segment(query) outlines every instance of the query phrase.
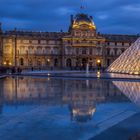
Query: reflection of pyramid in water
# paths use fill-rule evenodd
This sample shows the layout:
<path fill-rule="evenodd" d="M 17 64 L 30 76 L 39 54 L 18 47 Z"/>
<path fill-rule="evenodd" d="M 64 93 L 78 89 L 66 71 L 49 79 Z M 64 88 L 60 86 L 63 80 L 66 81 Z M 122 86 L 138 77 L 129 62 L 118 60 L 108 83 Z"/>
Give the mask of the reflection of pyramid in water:
<path fill-rule="evenodd" d="M 138 38 L 136 42 L 129 47 L 124 53 L 120 55 L 120 57 L 113 62 L 108 68 L 107 71 L 110 72 L 122 73 L 133 74 L 140 74 L 140 38 Z"/>
<path fill-rule="evenodd" d="M 117 81 L 113 81 L 113 84 L 124 94 L 128 97 L 131 101 L 140 106 L 140 82 L 131 82 Z"/>

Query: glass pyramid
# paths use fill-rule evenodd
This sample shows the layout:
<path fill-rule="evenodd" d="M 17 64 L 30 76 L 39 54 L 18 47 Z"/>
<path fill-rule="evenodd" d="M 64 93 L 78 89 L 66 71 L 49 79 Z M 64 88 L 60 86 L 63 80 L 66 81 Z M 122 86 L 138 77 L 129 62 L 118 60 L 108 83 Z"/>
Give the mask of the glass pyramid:
<path fill-rule="evenodd" d="M 122 54 L 107 68 L 108 73 L 109 72 L 120 73 L 135 74 L 140 74 L 140 38 L 138 38 L 135 43 L 134 43 Z"/>

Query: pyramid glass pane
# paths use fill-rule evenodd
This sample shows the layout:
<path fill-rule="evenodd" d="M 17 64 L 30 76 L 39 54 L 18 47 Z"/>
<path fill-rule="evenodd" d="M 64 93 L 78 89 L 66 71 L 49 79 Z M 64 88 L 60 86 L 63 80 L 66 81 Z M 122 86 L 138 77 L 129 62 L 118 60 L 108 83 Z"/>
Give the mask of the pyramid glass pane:
<path fill-rule="evenodd" d="M 122 73 L 133 74 L 140 74 L 140 38 L 138 38 L 135 43 L 132 44 L 124 53 L 119 56 L 120 57 L 116 59 L 107 69 L 108 72 Z"/>

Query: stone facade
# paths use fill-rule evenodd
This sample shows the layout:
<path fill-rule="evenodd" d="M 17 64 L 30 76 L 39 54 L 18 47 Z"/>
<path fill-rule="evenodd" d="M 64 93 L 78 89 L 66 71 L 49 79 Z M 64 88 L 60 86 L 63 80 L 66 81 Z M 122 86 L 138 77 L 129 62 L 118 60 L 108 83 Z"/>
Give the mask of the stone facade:
<path fill-rule="evenodd" d="M 1 32 L 0 39 L 0 49 L 1 65 L 5 67 L 20 67 L 24 69 L 26 68 L 49 69 L 85 69 L 87 62 L 92 70 L 93 69 L 100 67 L 106 68 L 108 66 L 138 38 L 138 35 L 113 35 L 101 34 L 96 31 L 96 27 L 93 21 L 92 17 L 85 14 L 77 14 L 75 17 L 71 16 L 71 23 L 68 32 L 36 32 L 20 31 L 16 30 L 10 31 Z"/>
<path fill-rule="evenodd" d="M 0 24 L 0 67 L 2 64 L 2 53 L 3 55 L 2 46 L 2 35 L 1 22 Z"/>

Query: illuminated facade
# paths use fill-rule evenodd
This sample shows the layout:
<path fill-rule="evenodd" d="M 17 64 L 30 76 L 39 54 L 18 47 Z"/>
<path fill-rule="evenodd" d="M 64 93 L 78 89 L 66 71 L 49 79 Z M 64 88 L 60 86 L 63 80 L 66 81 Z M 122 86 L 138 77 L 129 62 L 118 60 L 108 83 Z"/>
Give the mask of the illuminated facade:
<path fill-rule="evenodd" d="M 3 62 L 2 59 L 2 53 L 3 55 L 2 46 L 2 35 L 1 22 L 0 24 L 0 66 L 1 66 Z"/>
<path fill-rule="evenodd" d="M 109 72 L 125 73 L 130 74 L 140 74 L 140 39 L 139 37 L 135 43 L 134 43 L 122 54 L 111 64 L 107 70 Z"/>
<path fill-rule="evenodd" d="M 71 16 L 71 21 L 70 26 L 68 32 L 36 32 L 20 31 L 16 30 L 3 32 L 0 26 L 1 31 L 0 38 L 0 58 L 1 56 L 0 62 L 1 66 L 8 67 L 13 67 L 27 68 L 56 69 L 84 69 L 87 63 L 89 64 L 90 68 L 94 69 L 100 67 L 106 68 L 108 66 L 134 42 L 138 37 L 138 35 L 114 35 L 104 34 L 98 33 L 92 17 L 85 14 L 78 14 L 75 16 Z"/>

